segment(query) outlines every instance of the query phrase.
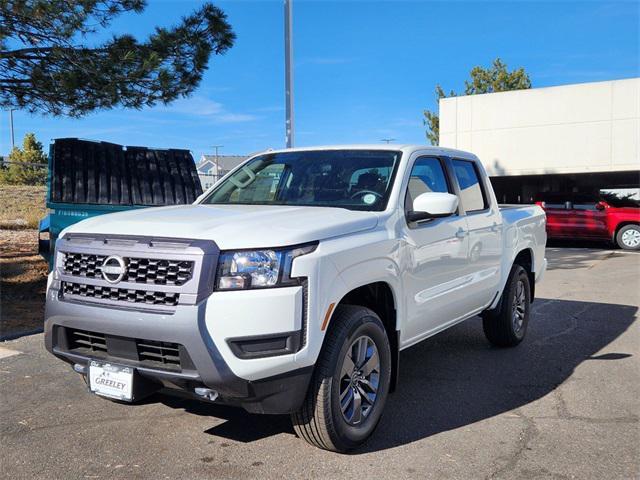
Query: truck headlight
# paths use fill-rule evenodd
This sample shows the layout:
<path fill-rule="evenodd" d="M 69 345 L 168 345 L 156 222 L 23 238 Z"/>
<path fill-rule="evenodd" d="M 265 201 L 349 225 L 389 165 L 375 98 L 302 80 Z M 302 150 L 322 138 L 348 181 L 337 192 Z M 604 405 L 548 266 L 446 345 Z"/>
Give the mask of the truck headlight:
<path fill-rule="evenodd" d="M 291 270 L 293 259 L 299 256 L 307 254 L 315 250 L 317 243 L 279 249 L 268 249 L 233 251 L 222 251 L 218 261 L 216 280 L 216 290 L 238 290 L 256 288 L 263 288 L 298 285 L 299 279 L 291 277 Z"/>

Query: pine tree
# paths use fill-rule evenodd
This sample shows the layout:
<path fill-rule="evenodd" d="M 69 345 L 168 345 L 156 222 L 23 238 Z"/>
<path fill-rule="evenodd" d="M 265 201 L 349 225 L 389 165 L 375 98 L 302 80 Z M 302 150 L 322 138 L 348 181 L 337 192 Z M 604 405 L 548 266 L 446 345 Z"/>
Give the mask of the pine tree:
<path fill-rule="evenodd" d="M 138 109 L 160 103 L 167 103 L 192 93 L 199 84 L 207 67 L 211 54 L 223 54 L 233 45 L 235 36 L 224 12 L 210 3 L 206 3 L 191 15 L 184 17 L 178 25 L 171 28 L 157 27 L 152 35 L 140 42 L 130 34 L 112 36 L 110 40 L 97 44 L 91 41 L 91 35 L 107 28 L 113 19 L 124 12 L 142 13 L 146 4 L 145 0 L 0 0 L 0 107 L 21 109 L 48 114 L 80 117 L 93 111 L 121 106 Z"/>
<path fill-rule="evenodd" d="M 0 170 L 0 184 L 15 185 L 44 185 L 47 178 L 47 169 L 48 163 L 46 154 L 44 153 L 42 143 L 38 142 L 34 133 L 27 133 L 23 140 L 23 148 L 14 147 L 9 155 L 8 160 L 9 164 Z"/>
<path fill-rule="evenodd" d="M 529 76 L 522 67 L 509 72 L 506 65 L 497 57 L 489 68 L 485 68 L 478 66 L 474 67 L 470 73 L 471 80 L 465 80 L 465 86 L 464 95 L 470 95 L 515 90 L 526 89 L 531 88 L 531 82 Z M 437 145 L 439 141 L 439 114 L 425 109 L 423 123 L 427 127 L 426 134 L 427 138 L 433 145 Z M 436 102 L 443 98 L 456 96 L 456 92 L 452 90 L 448 95 L 444 91 L 440 85 L 436 85 Z"/>

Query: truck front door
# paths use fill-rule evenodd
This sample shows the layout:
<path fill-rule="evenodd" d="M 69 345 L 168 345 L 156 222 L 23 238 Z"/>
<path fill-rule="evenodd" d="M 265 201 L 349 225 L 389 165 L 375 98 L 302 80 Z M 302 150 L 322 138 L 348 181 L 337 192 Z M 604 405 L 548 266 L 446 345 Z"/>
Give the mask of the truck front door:
<path fill-rule="evenodd" d="M 406 212 L 412 210 L 413 199 L 424 192 L 443 192 L 454 193 L 452 183 L 446 175 L 443 160 L 428 156 L 421 156 L 416 158 L 410 170 L 410 174 L 404 185 L 405 218 L 400 227 L 402 231 L 401 236 L 405 241 L 405 263 L 402 270 L 407 320 L 402 329 L 402 345 L 409 345 L 442 328 L 466 312 L 468 303 L 464 286 L 467 281 L 468 271 L 467 259 L 469 246 L 467 223 L 464 215 L 456 214 L 450 217 L 433 219 L 419 222 L 406 223 Z"/>

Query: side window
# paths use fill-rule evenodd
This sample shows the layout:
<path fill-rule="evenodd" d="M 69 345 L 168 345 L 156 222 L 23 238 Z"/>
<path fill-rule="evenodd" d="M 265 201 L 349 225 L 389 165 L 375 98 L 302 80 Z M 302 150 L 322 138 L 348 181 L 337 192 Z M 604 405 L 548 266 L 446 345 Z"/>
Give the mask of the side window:
<path fill-rule="evenodd" d="M 481 184 L 477 170 L 473 162 L 462 160 L 452 160 L 453 169 L 461 191 L 461 198 L 464 209 L 468 212 L 480 211 L 488 208 L 488 201 L 482 184 Z"/>
<path fill-rule="evenodd" d="M 427 192 L 439 192 L 448 193 L 450 191 L 442 165 L 439 159 L 431 157 L 420 157 L 415 161 L 410 174 L 409 181 L 405 198 L 405 211 L 412 211 L 413 201 L 418 195 Z"/>
<path fill-rule="evenodd" d="M 554 203 L 542 202 L 545 204 L 543 205 L 545 209 L 558 209 L 563 210 L 567 209 L 567 207 L 566 203 Z"/>
<path fill-rule="evenodd" d="M 574 203 L 573 205 L 573 209 L 576 210 L 582 210 L 597 211 L 596 204 L 594 203 Z"/>

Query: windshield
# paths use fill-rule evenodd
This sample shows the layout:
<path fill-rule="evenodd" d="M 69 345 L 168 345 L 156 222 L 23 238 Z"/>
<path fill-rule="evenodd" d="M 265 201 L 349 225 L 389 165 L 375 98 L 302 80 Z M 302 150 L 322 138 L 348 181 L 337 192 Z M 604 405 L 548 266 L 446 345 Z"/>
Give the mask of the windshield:
<path fill-rule="evenodd" d="M 338 207 L 356 210 L 382 211 L 386 207 L 394 175 L 402 152 L 378 150 L 328 150 L 326 151 L 306 151 L 265 154 L 252 159 L 214 187 L 213 191 L 203 200 L 203 204 L 287 205 L 298 206 L 321 206 Z"/>

